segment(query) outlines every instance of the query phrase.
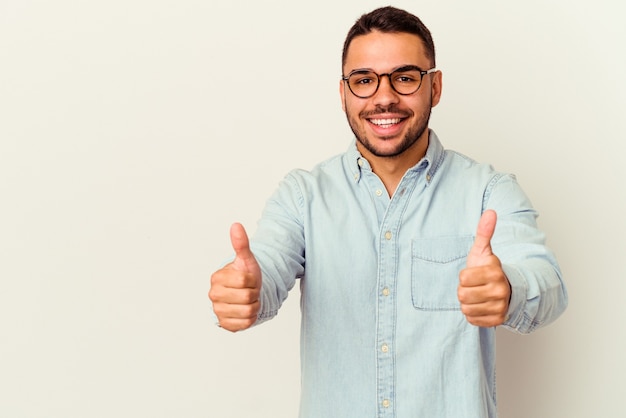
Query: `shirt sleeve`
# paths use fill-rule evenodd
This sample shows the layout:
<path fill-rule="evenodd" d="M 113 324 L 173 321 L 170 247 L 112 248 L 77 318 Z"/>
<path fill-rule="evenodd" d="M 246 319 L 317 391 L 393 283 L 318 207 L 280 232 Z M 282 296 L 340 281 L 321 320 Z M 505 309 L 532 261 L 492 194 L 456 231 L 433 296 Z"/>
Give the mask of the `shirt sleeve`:
<path fill-rule="evenodd" d="M 546 245 L 545 234 L 539 230 L 536 221 L 538 214 L 513 175 L 497 175 L 485 192 L 484 209 L 494 209 L 498 216 L 495 232 L 492 241 L 493 252 L 501 261 L 503 270 L 509 281 L 512 290 L 508 314 L 503 326 L 518 333 L 527 334 L 556 320 L 567 309 L 568 297 L 560 268 L 554 254 Z"/>
<path fill-rule="evenodd" d="M 267 202 L 251 242 L 251 249 L 259 264 L 262 272 L 262 287 L 260 300 L 261 306 L 255 326 L 276 316 L 279 309 L 298 279 L 304 274 L 304 265 L 305 241 L 302 217 L 303 198 L 301 190 L 293 172 L 285 177 L 277 189 Z"/>

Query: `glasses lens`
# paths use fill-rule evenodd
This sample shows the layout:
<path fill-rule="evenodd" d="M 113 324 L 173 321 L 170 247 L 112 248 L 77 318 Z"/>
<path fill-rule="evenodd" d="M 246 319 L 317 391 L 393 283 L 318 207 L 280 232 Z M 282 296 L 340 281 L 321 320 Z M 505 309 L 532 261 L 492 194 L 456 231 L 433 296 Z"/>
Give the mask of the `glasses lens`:
<path fill-rule="evenodd" d="M 355 72 L 350 75 L 348 81 L 350 89 L 352 93 L 359 97 L 365 98 L 370 96 L 374 94 L 378 86 L 378 77 L 376 73 L 372 72 Z"/>
<path fill-rule="evenodd" d="M 406 95 L 411 94 L 415 92 L 419 89 L 421 82 L 422 77 L 420 71 L 412 69 L 406 69 L 408 70 L 397 71 L 392 73 L 390 77 L 392 84 L 394 88 L 398 93 Z"/>

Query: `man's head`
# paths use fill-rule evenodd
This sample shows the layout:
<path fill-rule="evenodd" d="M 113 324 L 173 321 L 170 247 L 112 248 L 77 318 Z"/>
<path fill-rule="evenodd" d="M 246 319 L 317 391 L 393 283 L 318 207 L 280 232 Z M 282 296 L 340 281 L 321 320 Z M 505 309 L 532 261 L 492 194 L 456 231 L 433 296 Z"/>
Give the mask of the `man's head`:
<path fill-rule="evenodd" d="M 350 126 L 358 141 L 357 145 L 361 152 L 378 157 L 398 157 L 411 150 L 414 157 L 423 155 L 427 146 L 428 124 L 431 108 L 438 103 L 441 92 L 441 73 L 434 70 L 435 58 L 434 45 L 429 31 L 418 18 L 407 12 L 391 7 L 383 7 L 360 17 L 350 30 L 345 41 L 342 60 L 343 77 L 340 83 L 342 106 L 347 116 Z"/>
<path fill-rule="evenodd" d="M 375 10 L 360 17 L 351 28 L 346 37 L 343 48 L 342 59 L 342 66 L 345 65 L 347 55 L 350 44 L 355 37 L 368 34 L 374 31 L 379 31 L 385 33 L 407 33 L 415 35 L 422 40 L 427 57 L 431 60 L 430 65 L 431 68 L 436 66 L 435 55 L 435 46 L 430 31 L 417 16 L 400 9 L 389 6 Z"/>

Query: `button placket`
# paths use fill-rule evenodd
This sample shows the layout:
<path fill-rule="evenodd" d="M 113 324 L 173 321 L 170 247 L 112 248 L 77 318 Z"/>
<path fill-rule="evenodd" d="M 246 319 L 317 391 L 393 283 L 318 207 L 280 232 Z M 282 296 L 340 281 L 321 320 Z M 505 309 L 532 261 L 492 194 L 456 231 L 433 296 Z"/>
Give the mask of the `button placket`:
<path fill-rule="evenodd" d="M 378 280 L 379 292 L 377 310 L 376 350 L 378 411 L 378 418 L 393 417 L 395 413 L 395 405 L 394 407 L 396 374 L 395 365 L 395 340 L 397 299 L 394 292 L 398 271 L 397 261 L 399 249 L 398 236 L 402 221 L 402 215 L 415 186 L 415 175 L 407 175 L 398 186 L 398 192 L 388 201 L 386 209 L 380 223 L 379 242 L 379 263 Z"/>

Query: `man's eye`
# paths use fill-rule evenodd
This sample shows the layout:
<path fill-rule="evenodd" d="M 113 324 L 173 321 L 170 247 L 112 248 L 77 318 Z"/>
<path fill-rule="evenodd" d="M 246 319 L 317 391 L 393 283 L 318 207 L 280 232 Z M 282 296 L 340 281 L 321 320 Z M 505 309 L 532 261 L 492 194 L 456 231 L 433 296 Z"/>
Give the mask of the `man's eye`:
<path fill-rule="evenodd" d="M 357 77 L 359 78 L 355 78 L 354 82 L 355 84 L 366 85 L 370 84 L 374 82 L 373 78 L 369 77 Z"/>
<path fill-rule="evenodd" d="M 410 75 L 399 75 L 395 78 L 396 82 L 403 83 L 413 83 L 417 81 L 418 80 L 414 77 Z"/>

